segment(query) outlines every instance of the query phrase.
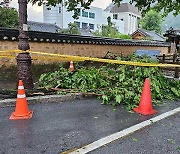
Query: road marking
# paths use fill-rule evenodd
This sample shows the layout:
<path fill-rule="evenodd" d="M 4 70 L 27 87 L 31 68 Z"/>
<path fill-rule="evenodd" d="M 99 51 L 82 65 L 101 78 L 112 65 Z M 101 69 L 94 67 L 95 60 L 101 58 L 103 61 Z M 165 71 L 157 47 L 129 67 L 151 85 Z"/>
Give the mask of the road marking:
<path fill-rule="evenodd" d="M 133 133 L 138 130 L 143 128 L 163 119 L 173 115 L 179 112 L 180 112 L 180 107 L 178 108 L 177 108 L 173 110 L 167 112 L 155 117 L 140 123 L 128 128 L 121 131 L 108 136 L 91 143 L 87 145 L 75 150 L 75 151 L 69 153 L 72 154 L 85 154 L 109 143 L 118 139 L 126 136 Z"/>

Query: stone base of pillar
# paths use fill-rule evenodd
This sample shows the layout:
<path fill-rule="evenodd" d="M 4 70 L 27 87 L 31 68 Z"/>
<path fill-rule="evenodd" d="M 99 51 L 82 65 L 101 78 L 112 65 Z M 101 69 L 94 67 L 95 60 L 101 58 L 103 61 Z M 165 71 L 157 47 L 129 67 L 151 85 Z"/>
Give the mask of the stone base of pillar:
<path fill-rule="evenodd" d="M 30 54 L 27 52 L 23 52 L 25 53 L 19 53 L 16 59 L 17 61 L 17 75 L 18 81 L 21 80 L 23 80 L 23 82 L 25 89 L 33 89 L 34 85 L 33 84 L 32 71 L 31 66 L 32 60 Z"/>

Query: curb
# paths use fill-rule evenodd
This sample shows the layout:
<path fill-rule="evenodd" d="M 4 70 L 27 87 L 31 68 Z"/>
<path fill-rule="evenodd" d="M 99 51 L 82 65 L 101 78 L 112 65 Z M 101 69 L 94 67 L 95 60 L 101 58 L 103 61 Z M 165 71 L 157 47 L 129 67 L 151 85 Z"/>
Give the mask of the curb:
<path fill-rule="evenodd" d="M 27 97 L 28 104 L 45 103 L 61 103 L 67 101 L 69 101 L 77 99 L 83 99 L 93 97 L 95 96 L 90 94 L 76 93 L 71 94 L 73 93 L 70 94 L 62 95 L 51 95 L 41 96 Z M 17 99 L 3 99 L 5 100 L 0 100 L 0 107 L 4 107 L 15 106 L 16 100 Z"/>

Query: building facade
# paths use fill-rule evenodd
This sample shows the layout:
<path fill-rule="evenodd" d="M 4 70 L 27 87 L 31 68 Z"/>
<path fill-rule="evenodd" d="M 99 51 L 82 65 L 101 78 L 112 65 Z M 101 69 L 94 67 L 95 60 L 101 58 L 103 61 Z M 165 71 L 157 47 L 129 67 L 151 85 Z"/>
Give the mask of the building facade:
<path fill-rule="evenodd" d="M 55 6 L 57 7 L 47 7 L 45 4 L 43 7 L 43 19 L 45 23 L 54 23 L 61 28 L 68 28 L 68 24 L 71 22 L 72 24 L 73 22 L 77 23 L 78 27 L 82 29 L 85 29 L 90 28 L 90 30 L 95 31 L 100 29 L 102 25 L 107 25 L 107 17 L 110 16 L 118 31 L 122 33 L 124 33 L 124 21 L 120 20 L 117 20 L 113 19 L 113 14 L 109 12 L 104 11 L 103 9 L 91 6 L 90 5 L 90 9 L 86 10 L 84 10 L 80 8 L 79 19 L 77 19 L 77 20 L 72 17 L 74 13 L 73 11 L 69 12 L 68 12 L 66 7 L 61 4 L 59 4 Z"/>
<path fill-rule="evenodd" d="M 110 13 L 113 14 L 113 19 L 116 20 L 120 20 L 124 21 L 124 34 L 129 34 L 129 35 L 131 34 L 138 29 L 138 23 L 141 18 L 141 14 L 138 10 L 137 8 L 132 5 L 128 3 L 122 3 L 120 6 L 112 4 L 109 5 L 105 10 L 105 11 Z"/>
<path fill-rule="evenodd" d="M 43 7 L 43 18 L 45 23 L 49 23 L 56 24 L 61 28 L 68 28 L 68 24 L 73 22 L 77 23 L 78 27 L 82 29 L 85 29 L 90 28 L 90 30 L 95 31 L 101 28 L 102 25 L 107 25 L 107 19 L 110 15 L 112 23 L 114 23 L 117 29 L 120 33 L 126 34 L 130 34 L 137 30 L 138 26 L 138 21 L 141 17 L 141 15 L 138 11 L 137 8 L 132 5 L 128 3 L 122 3 L 120 6 L 112 4 L 110 4 L 105 10 L 96 7 L 90 6 L 90 9 L 86 10 L 79 8 L 79 19 L 76 20 L 72 17 L 74 13 L 73 11 L 69 12 L 68 12 L 66 7 L 61 4 L 59 4 L 54 7 L 47 7 L 45 4 Z"/>

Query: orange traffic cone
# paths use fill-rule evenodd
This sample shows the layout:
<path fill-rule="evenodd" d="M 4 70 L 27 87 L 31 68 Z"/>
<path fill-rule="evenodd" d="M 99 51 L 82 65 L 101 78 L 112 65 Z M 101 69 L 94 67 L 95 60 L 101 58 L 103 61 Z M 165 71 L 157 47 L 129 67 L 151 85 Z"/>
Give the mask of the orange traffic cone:
<path fill-rule="evenodd" d="M 19 80 L 18 92 L 16 101 L 16 105 L 15 112 L 12 113 L 9 119 L 11 120 L 24 119 L 28 119 L 32 118 L 33 111 L 29 111 L 28 108 L 28 104 L 26 98 L 25 92 L 22 80 Z"/>
<path fill-rule="evenodd" d="M 152 108 L 151 92 L 150 87 L 150 80 L 149 78 L 145 78 L 147 79 L 145 80 L 143 89 L 140 101 L 139 107 L 137 108 L 132 109 L 134 110 L 134 111 L 143 115 L 149 115 L 157 113 L 157 111 Z"/>
<path fill-rule="evenodd" d="M 70 64 L 69 71 L 74 71 L 74 68 L 73 61 L 70 61 Z"/>

